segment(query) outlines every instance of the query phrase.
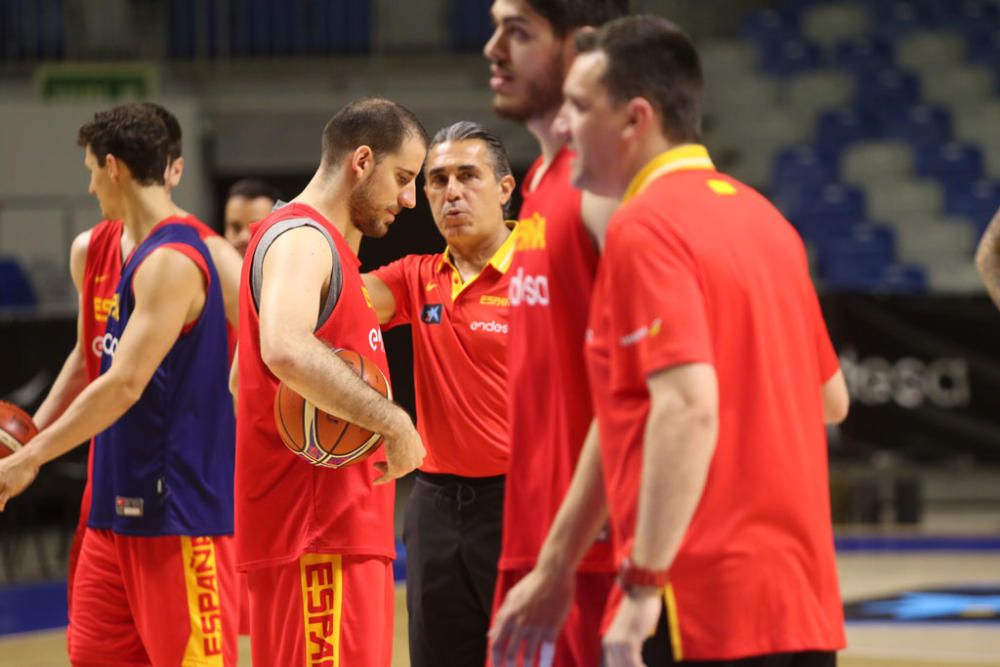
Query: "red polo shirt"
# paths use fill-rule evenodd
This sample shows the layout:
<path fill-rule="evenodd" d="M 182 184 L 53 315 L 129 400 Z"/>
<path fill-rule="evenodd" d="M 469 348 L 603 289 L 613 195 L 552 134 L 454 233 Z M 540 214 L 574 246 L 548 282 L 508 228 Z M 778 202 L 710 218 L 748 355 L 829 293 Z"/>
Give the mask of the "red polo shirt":
<path fill-rule="evenodd" d="M 587 358 L 600 429 L 603 466 L 618 559 L 632 553 L 645 428 L 650 407 L 647 377 L 672 366 L 700 362 L 714 365 L 719 387 L 719 435 L 704 492 L 670 571 L 670 584 L 665 592 L 676 660 L 726 660 L 767 653 L 837 649 L 845 644 L 833 544 L 821 385 L 839 368 L 809 275 L 805 249 L 794 229 L 767 200 L 747 186 L 715 170 L 703 146 L 683 146 L 659 156 L 638 174 L 608 228 L 591 314 Z"/>
<path fill-rule="evenodd" d="M 377 270 L 373 274 L 387 285 L 395 297 L 396 313 L 384 328 L 407 324 L 412 326 L 415 389 L 417 408 L 417 428 L 428 450 L 421 471 L 478 477 L 507 474 L 509 462 L 506 404 L 506 374 L 505 356 L 509 328 L 508 273 L 516 235 L 513 231 L 480 274 L 464 282 L 447 252 L 431 255 L 410 255 Z"/>

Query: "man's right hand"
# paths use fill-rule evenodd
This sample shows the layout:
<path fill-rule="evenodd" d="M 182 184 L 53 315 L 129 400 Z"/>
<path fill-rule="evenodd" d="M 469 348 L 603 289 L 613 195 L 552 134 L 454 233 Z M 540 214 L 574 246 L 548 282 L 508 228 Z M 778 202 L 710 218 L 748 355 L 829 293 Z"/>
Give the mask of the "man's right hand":
<path fill-rule="evenodd" d="M 552 661 L 554 644 L 569 613 L 574 598 L 575 574 L 572 568 L 557 567 L 547 570 L 537 567 L 530 572 L 509 591 L 497 613 L 489 633 L 491 657 L 493 667 L 513 666 L 518 664 L 518 655 L 522 653 L 521 664 L 525 667 L 549 667 Z"/>
<path fill-rule="evenodd" d="M 424 446 L 416 429 L 407 416 L 406 421 L 406 426 L 395 438 L 383 434 L 386 457 L 386 462 L 375 462 L 375 468 L 382 474 L 374 481 L 376 485 L 388 483 L 411 472 L 421 465 L 426 453 Z"/>

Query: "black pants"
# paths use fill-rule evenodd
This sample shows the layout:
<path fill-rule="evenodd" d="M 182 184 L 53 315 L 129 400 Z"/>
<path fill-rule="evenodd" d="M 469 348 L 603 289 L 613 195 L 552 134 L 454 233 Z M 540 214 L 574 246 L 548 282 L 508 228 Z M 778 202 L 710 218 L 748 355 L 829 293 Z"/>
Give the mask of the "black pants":
<path fill-rule="evenodd" d="M 492 608 L 501 540 L 504 488 L 504 477 L 472 478 L 418 472 L 405 512 L 404 537 L 407 559 L 407 605 L 409 617 L 409 640 L 411 667 L 483 667 L 486 659 L 488 630 Z"/>
<path fill-rule="evenodd" d="M 643 646 L 643 660 L 647 667 L 683 666 L 698 667 L 837 667 L 836 652 L 820 651 L 808 651 L 789 653 L 770 654 L 734 660 L 708 661 L 674 661 L 669 634 L 668 615 L 664 606 L 655 634 Z"/>

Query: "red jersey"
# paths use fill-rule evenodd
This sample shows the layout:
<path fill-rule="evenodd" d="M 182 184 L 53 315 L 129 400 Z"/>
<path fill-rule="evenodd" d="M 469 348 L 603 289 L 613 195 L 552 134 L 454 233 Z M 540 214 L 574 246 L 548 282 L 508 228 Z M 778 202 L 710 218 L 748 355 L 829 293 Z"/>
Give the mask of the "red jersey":
<path fill-rule="evenodd" d="M 83 281 L 81 286 L 82 334 L 85 345 L 85 355 L 88 383 L 100 376 L 101 360 L 104 351 L 104 338 L 108 315 L 113 304 L 121 272 L 122 258 L 121 239 L 123 223 L 117 220 L 101 220 L 91 231 L 87 249 Z"/>
<path fill-rule="evenodd" d="M 104 339 L 108 313 L 112 306 L 121 273 L 122 261 L 122 242 L 123 223 L 119 220 L 103 220 L 92 228 L 87 250 L 81 296 L 83 339 L 87 344 L 85 353 L 88 383 L 100 375 L 101 358 L 104 352 Z M 179 220 L 194 228 L 202 240 L 218 234 L 192 214 Z M 227 334 L 232 336 L 227 323 Z"/>
<path fill-rule="evenodd" d="M 565 148 L 559 152 L 534 190 L 524 189 L 510 280 L 510 330 L 507 356 L 508 410 L 511 450 L 504 511 L 503 541 L 499 565 L 501 569 L 532 568 L 569 485 L 593 416 L 583 349 L 591 292 L 598 259 L 597 248 L 581 221 L 581 192 L 570 185 L 573 153 Z M 610 544 L 605 540 L 596 544 L 582 562 L 581 571 L 613 571 Z M 524 179 L 529 185 L 543 163 L 539 157 Z"/>
<path fill-rule="evenodd" d="M 729 660 L 757 654 L 832 649 L 844 647 L 843 619 L 834 555 L 821 387 L 839 367 L 810 278 L 805 250 L 794 229 L 767 200 L 745 185 L 715 171 L 703 146 L 683 146 L 661 155 L 640 172 L 610 224 L 595 293 L 587 355 L 600 429 L 603 466 L 618 559 L 626 557 L 633 549 L 644 432 L 649 410 L 648 376 L 687 362 L 713 364 L 719 382 L 719 434 L 705 489 L 671 570 L 666 596 L 676 660 Z"/>
<path fill-rule="evenodd" d="M 411 255 L 381 268 L 372 274 L 387 284 L 395 299 L 396 312 L 385 328 L 405 324 L 412 325 L 417 428 L 428 450 L 421 471 L 472 477 L 483 477 L 507 474 L 509 462 L 507 419 L 505 354 L 508 335 L 508 273 L 516 235 L 515 231 L 506 240 L 480 274 L 464 282 L 450 260 L 448 251 L 434 255 Z"/>
<path fill-rule="evenodd" d="M 335 227 L 313 208 L 298 203 L 283 206 L 260 222 L 249 244 L 241 278 L 239 344 L 239 385 L 237 406 L 236 507 L 237 566 L 246 570 L 286 563 L 305 553 L 331 553 L 394 557 L 393 513 L 394 485 L 374 486 L 373 482 L 379 475 L 373 464 L 386 459 L 382 448 L 361 462 L 338 469 L 317 467 L 290 452 L 280 440 L 274 421 L 274 399 L 279 381 L 261 360 L 259 320 L 251 288 L 252 259 L 263 234 L 277 222 L 303 218 L 324 228 L 335 244 L 342 275 L 342 291 L 330 315 L 314 334 L 331 347 L 357 351 L 390 376 L 376 314 L 363 288 L 358 259 Z"/>

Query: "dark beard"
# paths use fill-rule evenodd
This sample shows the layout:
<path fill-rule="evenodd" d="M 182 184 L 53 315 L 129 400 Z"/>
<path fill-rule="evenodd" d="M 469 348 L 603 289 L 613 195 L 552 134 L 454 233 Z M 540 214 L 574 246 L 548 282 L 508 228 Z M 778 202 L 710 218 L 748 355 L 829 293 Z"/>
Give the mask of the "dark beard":
<path fill-rule="evenodd" d="M 560 107 L 563 100 L 561 91 L 563 79 L 562 68 L 559 59 L 553 59 L 545 73 L 545 78 L 541 81 L 533 81 L 528 87 L 527 98 L 518 106 L 508 105 L 501 101 L 502 97 L 498 95 L 494 95 L 493 110 L 500 117 L 523 124 L 528 121 L 545 115 Z"/>
<path fill-rule="evenodd" d="M 348 204 L 351 223 L 365 236 L 378 238 L 384 236 L 387 232 L 387 226 L 379 220 L 381 209 L 378 204 L 372 201 L 372 193 L 373 189 L 370 176 L 360 183 L 350 194 Z"/>

